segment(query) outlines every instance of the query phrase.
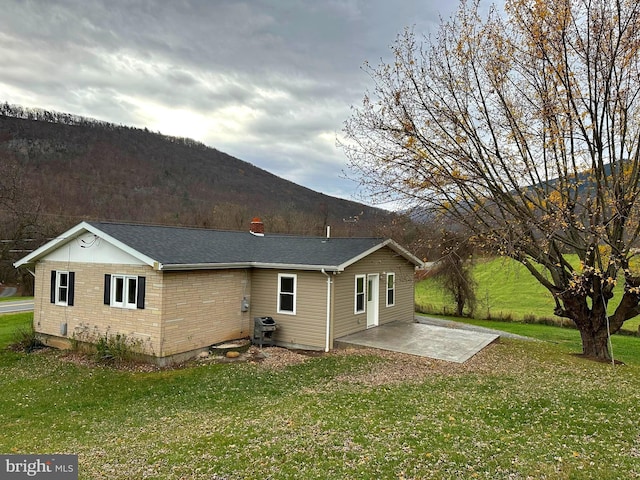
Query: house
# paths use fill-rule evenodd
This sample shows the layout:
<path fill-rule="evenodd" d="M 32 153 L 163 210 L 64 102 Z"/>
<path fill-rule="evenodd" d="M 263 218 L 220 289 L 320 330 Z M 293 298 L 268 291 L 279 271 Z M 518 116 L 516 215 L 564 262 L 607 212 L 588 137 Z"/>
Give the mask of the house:
<path fill-rule="evenodd" d="M 51 346 L 66 347 L 74 339 L 96 338 L 101 335 L 119 334 L 136 341 L 155 362 L 162 364 L 192 357 L 216 343 L 252 336 L 255 317 L 273 317 L 278 326 L 272 340 L 279 346 L 330 351 L 336 338 L 395 320 L 412 321 L 414 312 L 414 270 L 423 263 L 394 241 L 375 238 L 330 238 L 264 234 L 264 224 L 255 218 L 250 230 L 245 232 L 99 222 L 82 222 L 15 263 L 15 267 L 29 268 L 35 277 L 34 328 Z"/>

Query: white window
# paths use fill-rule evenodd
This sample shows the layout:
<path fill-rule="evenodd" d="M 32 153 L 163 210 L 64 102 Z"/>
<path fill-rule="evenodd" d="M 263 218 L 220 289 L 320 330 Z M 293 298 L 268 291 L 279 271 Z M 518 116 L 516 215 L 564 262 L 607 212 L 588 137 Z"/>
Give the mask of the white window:
<path fill-rule="evenodd" d="M 365 295 L 366 275 L 355 275 L 355 290 L 354 313 L 356 314 L 365 312 Z"/>
<path fill-rule="evenodd" d="M 296 315 L 296 299 L 297 275 L 293 274 L 278 274 L 278 299 L 277 312 L 280 313 Z"/>
<path fill-rule="evenodd" d="M 138 288 L 138 276 L 115 275 L 111 275 L 111 306 L 136 309 L 137 308 Z"/>
<path fill-rule="evenodd" d="M 387 273 L 386 301 L 386 307 L 395 306 L 395 273 Z"/>
<path fill-rule="evenodd" d="M 55 286 L 55 303 L 58 305 L 65 305 L 65 306 L 69 304 L 69 291 L 70 287 L 69 278 L 69 272 L 63 271 L 56 271 Z"/>
<path fill-rule="evenodd" d="M 74 306 L 74 294 L 75 272 L 51 270 L 50 303 L 62 306 Z"/>

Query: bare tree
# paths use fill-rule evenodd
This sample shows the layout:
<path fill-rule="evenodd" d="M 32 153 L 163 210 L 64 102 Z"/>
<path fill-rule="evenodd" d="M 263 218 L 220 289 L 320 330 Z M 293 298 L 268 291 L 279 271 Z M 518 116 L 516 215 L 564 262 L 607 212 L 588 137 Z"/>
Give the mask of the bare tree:
<path fill-rule="evenodd" d="M 473 315 L 477 304 L 476 288 L 477 284 L 472 274 L 473 260 L 473 245 L 460 233 L 441 231 L 441 256 L 436 265 L 433 278 L 437 280 L 445 292 L 455 303 L 457 316 L 463 316 L 466 308 L 469 315 Z"/>
<path fill-rule="evenodd" d="M 399 36 L 393 48 L 394 61 L 367 68 L 376 86 L 346 122 L 344 147 L 353 169 L 371 194 L 385 200 L 401 200 L 420 205 L 435 217 L 463 225 L 468 234 L 484 241 L 484 246 L 520 261 L 555 298 L 555 314 L 573 320 L 580 331 L 584 355 L 609 360 L 608 335 L 618 331 L 625 321 L 639 314 L 640 277 L 631 270 L 630 260 L 638 246 L 640 230 L 638 203 L 640 172 L 640 4 L 633 0 L 507 0 L 504 13 L 493 9 L 483 18 L 477 4 L 462 3 L 455 17 L 442 23 L 437 36 L 419 40 L 411 30 Z M 607 307 L 616 290 L 622 298 L 613 315 L 607 316 Z M 619 273 L 625 281 L 617 283 Z"/>
<path fill-rule="evenodd" d="M 22 256 L 30 249 L 36 248 L 42 236 L 39 221 L 40 204 L 38 198 L 38 194 L 31 189 L 26 179 L 25 168 L 11 155 L 0 150 L 0 281 L 13 282 L 18 280 L 17 275 L 24 275 L 19 283 L 27 285 L 27 289 L 31 289 L 31 278 L 22 274 L 27 272 L 16 272 L 12 263 Z"/>

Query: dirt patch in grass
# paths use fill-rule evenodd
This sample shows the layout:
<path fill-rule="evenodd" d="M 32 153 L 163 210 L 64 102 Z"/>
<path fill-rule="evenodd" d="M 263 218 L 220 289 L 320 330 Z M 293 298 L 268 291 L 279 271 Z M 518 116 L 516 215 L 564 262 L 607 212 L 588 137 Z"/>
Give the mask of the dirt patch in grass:
<path fill-rule="evenodd" d="M 370 355 L 380 358 L 383 362 L 376 362 L 358 372 L 353 372 L 336 377 L 336 381 L 374 386 L 399 383 L 415 383 L 423 381 L 427 377 L 437 375 L 453 375 L 472 372 L 496 372 L 497 363 L 495 345 L 490 345 L 463 364 L 454 363 L 430 358 L 376 349 L 347 349 L 335 351 L 337 355 Z"/>
<path fill-rule="evenodd" d="M 236 358 L 229 358 L 213 355 L 197 358 L 181 364 L 162 367 L 153 364 L 143 363 L 104 364 L 85 354 L 68 351 L 64 352 L 50 351 L 64 361 L 91 368 L 106 368 L 134 372 L 149 372 L 162 370 L 186 368 L 207 363 L 254 363 L 260 368 L 272 370 L 280 370 L 318 358 L 337 356 L 365 356 L 372 357 L 372 361 L 363 363 L 361 367 L 350 372 L 341 374 L 333 378 L 335 382 L 355 383 L 374 386 L 407 382 L 419 382 L 430 376 L 439 375 L 456 375 L 470 373 L 505 373 L 517 371 L 524 367 L 523 363 L 534 361 L 525 355 L 518 356 L 508 355 L 510 360 L 505 362 L 504 345 L 498 342 L 487 347 L 466 362 L 461 364 L 395 352 L 371 348 L 352 348 L 338 349 L 328 352 L 289 349 L 278 347 L 258 348 L 253 346 Z"/>
<path fill-rule="evenodd" d="M 277 347 L 270 347 L 270 348 L 259 351 L 253 361 L 258 361 L 265 368 L 272 369 L 276 369 L 276 370 L 303 363 L 313 357 L 300 350 L 293 350 Z M 327 355 L 322 352 L 319 352 L 320 355 Z"/>
<path fill-rule="evenodd" d="M 104 362 L 96 359 L 93 355 L 86 353 L 68 350 L 47 349 L 48 353 L 55 355 L 62 361 L 72 363 L 79 366 L 90 368 L 106 368 L 120 371 L 135 372 L 149 372 L 158 371 L 171 368 L 180 368 L 184 365 L 178 365 L 170 367 L 161 367 L 154 364 L 142 362 L 135 362 L 131 361 L 114 363 Z"/>
<path fill-rule="evenodd" d="M 535 361 L 524 355 L 514 358 L 509 354 L 510 361 L 505 362 L 505 345 L 498 342 L 485 348 L 473 357 L 462 364 L 455 363 L 407 354 L 371 348 L 353 348 L 337 349 L 327 353 L 314 351 L 292 350 L 275 347 L 265 349 L 260 352 L 265 357 L 257 360 L 263 368 L 276 369 L 281 369 L 319 357 L 340 356 L 371 356 L 373 361 L 365 363 L 360 369 L 336 376 L 333 381 L 349 383 L 355 383 L 373 386 L 410 382 L 415 383 L 423 381 L 427 377 L 437 375 L 457 375 L 471 373 L 503 373 L 520 371 L 524 367 L 523 363 Z"/>
<path fill-rule="evenodd" d="M 599 363 L 611 364 L 612 360 L 608 360 L 599 358 L 594 356 L 583 354 L 585 353 L 574 353 L 570 355 L 572 355 L 578 358 L 579 358 Z M 616 365 L 625 365 L 625 363 L 621 361 L 616 359 L 612 362 Z"/>
<path fill-rule="evenodd" d="M 335 355 L 370 355 L 382 360 L 378 362 L 372 362 L 355 371 L 339 375 L 333 381 L 355 383 L 371 386 L 404 383 L 419 383 L 430 377 L 439 376 L 443 377 L 473 374 L 506 376 L 519 375 L 525 370 L 545 368 L 545 363 L 550 362 L 555 370 L 563 370 L 570 371 L 577 366 L 569 362 L 562 362 L 559 358 L 532 355 L 526 344 L 515 341 L 497 341 L 486 347 L 464 363 L 456 363 L 424 357 L 370 348 L 336 350 L 330 354 Z M 587 360 L 577 360 L 583 362 Z"/>

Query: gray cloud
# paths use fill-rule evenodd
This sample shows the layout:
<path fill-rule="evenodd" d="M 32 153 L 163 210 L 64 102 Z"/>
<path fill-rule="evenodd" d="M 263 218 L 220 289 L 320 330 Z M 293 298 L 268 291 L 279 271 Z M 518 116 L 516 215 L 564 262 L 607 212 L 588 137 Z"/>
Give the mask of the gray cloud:
<path fill-rule="evenodd" d="M 389 55 L 389 47 L 403 27 L 415 25 L 416 32 L 434 30 L 441 14 L 448 17 L 458 2 L 446 0 L 372 0 L 276 0 L 183 0 L 179 1 L 71 0 L 4 0 L 0 23 L 0 90 L 7 96 L 0 101 L 51 109 L 159 131 L 166 134 L 188 136 L 320 192 L 350 198 L 356 184 L 340 177 L 346 165 L 341 151 L 335 147 L 335 139 L 349 113 L 349 106 L 359 103 L 370 81 L 360 68 L 365 60 L 375 63 Z"/>

